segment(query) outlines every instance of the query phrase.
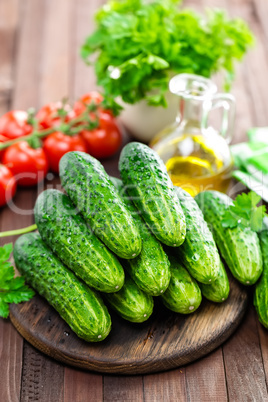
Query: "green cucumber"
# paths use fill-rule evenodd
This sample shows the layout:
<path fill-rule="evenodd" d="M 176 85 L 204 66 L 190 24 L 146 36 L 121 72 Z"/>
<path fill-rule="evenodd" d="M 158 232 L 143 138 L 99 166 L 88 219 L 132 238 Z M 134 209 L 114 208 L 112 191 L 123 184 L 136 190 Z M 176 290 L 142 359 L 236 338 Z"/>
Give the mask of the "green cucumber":
<path fill-rule="evenodd" d="M 194 312 L 199 306 L 202 300 L 202 297 L 200 289 L 196 281 L 192 278 L 188 272 L 175 256 L 168 254 L 171 265 L 171 277 L 169 285 L 165 293 L 162 295 L 160 297 L 164 305 L 169 309 L 178 313 L 184 314 L 188 314 Z"/>
<path fill-rule="evenodd" d="M 244 285 L 250 285 L 255 284 L 262 272 L 262 258 L 260 246 L 257 234 L 249 229 L 243 229 L 239 226 L 232 228 L 223 227 L 221 221 L 224 214 L 227 209 L 232 203 L 232 199 L 225 194 L 215 191 L 207 191 L 198 194 L 195 198 L 204 215 L 205 219 L 211 227 L 213 236 L 221 254 L 234 277 Z"/>
<path fill-rule="evenodd" d="M 139 229 L 140 236 L 142 240 L 142 249 L 140 254 L 136 257 L 134 259 L 122 261 L 122 265 L 125 267 L 132 278 L 139 287 L 142 290 L 146 293 L 153 296 L 157 296 L 165 292 L 168 286 L 170 278 L 170 264 L 167 256 L 161 244 L 149 230 L 146 224 L 138 213 L 134 205 L 124 190 L 124 186 L 121 180 L 111 177 L 111 179 L 118 191 L 128 209 L 131 213 Z"/>
<path fill-rule="evenodd" d="M 141 213 L 143 218 L 158 240 L 169 246 L 176 247 L 182 244 L 185 238 L 186 232 L 185 218 L 175 193 L 173 185 L 168 175 L 165 165 L 156 152 L 144 144 L 133 142 L 128 144 L 124 147 L 120 156 L 119 165 L 120 174 L 123 182 L 128 192 L 137 208 Z"/>
<path fill-rule="evenodd" d="M 260 243 L 262 252 L 263 260 L 263 272 L 259 280 L 255 286 L 254 295 L 254 305 L 258 315 L 259 320 L 264 327 L 268 329 L 268 228 L 259 234 Z"/>
<path fill-rule="evenodd" d="M 128 259 L 133 258 L 139 254 L 141 250 L 141 241 L 138 230 L 129 211 L 126 209 L 117 192 L 100 162 L 86 153 L 80 152 L 69 152 L 62 157 L 60 161 L 60 171 L 61 183 L 72 201 L 76 206 L 97 236 L 105 243 L 107 247 L 120 257 Z"/>
<path fill-rule="evenodd" d="M 121 290 L 115 293 L 104 294 L 105 299 L 112 308 L 123 318 L 131 322 L 140 323 L 145 321 L 149 318 L 153 311 L 154 302 L 152 297 L 143 292 L 130 277 L 126 274 L 125 282 Z"/>
<path fill-rule="evenodd" d="M 219 274 L 216 280 L 212 283 L 208 285 L 206 284 L 199 283 L 199 286 L 201 290 L 203 296 L 207 299 L 211 301 L 220 303 L 224 301 L 228 298 L 230 289 L 228 277 L 224 266 L 222 262 L 220 262 L 220 269 Z"/>
<path fill-rule="evenodd" d="M 111 329 L 111 319 L 107 309 L 98 293 L 94 291 L 81 281 L 64 265 L 63 265 L 42 240 L 38 233 L 29 233 L 18 238 L 14 246 L 14 257 L 17 269 L 25 277 L 27 282 L 56 309 L 61 316 L 76 334 L 81 338 L 87 341 L 96 342 L 103 340 L 107 337 Z"/>
<path fill-rule="evenodd" d="M 82 217 L 77 211 L 68 197 L 64 194 L 56 190 L 51 189 L 45 191 L 40 194 L 36 202 L 34 210 L 35 220 L 40 234 L 43 240 L 62 261 L 66 265 L 89 286 L 97 290 L 104 292 L 114 292 L 118 290 L 123 286 L 124 280 L 124 271 L 121 265 L 117 259 L 103 244 L 87 226 Z"/>
<path fill-rule="evenodd" d="M 175 187 L 175 191 L 180 201 L 181 206 L 185 216 L 186 222 L 186 237 L 184 243 L 178 248 L 176 250 L 181 261 L 192 276 L 198 281 L 205 284 L 208 284 L 214 281 L 218 277 L 220 270 L 220 259 L 216 244 L 205 220 L 202 212 L 198 206 L 194 198 L 188 193 L 179 187 Z"/>

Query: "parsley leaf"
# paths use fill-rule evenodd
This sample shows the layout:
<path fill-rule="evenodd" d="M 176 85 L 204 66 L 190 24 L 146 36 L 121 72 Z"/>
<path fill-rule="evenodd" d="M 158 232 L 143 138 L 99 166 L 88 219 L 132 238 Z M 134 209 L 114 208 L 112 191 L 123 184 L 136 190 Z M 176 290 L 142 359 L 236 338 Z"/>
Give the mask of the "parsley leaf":
<path fill-rule="evenodd" d="M 0 247 L 0 317 L 7 318 L 9 314 L 9 303 L 19 303 L 23 301 L 27 301 L 31 299 L 34 295 L 34 291 L 27 286 L 23 277 L 15 277 L 14 279 L 15 272 L 14 268 L 8 260 L 12 252 L 12 243 Z"/>
<path fill-rule="evenodd" d="M 229 206 L 222 218 L 222 226 L 232 228 L 239 226 L 243 228 L 249 228 L 254 231 L 257 232 L 262 229 L 263 221 L 264 217 L 267 217 L 266 209 L 264 205 L 258 207 L 257 205 L 260 201 L 261 197 L 252 191 L 247 194 L 245 193 L 238 195 L 232 205 Z"/>
<path fill-rule="evenodd" d="M 200 15 L 190 9 L 181 9 L 179 0 L 111 0 L 96 12 L 96 29 L 91 35 L 87 37 L 81 49 L 81 56 L 87 64 L 94 63 L 98 85 L 104 88 L 104 96 L 115 100 L 118 96 L 128 103 L 135 103 L 142 99 L 155 106 L 167 106 L 165 95 L 168 90 L 169 79 L 172 75 L 182 73 L 192 73 L 210 77 L 218 71 L 224 71 L 226 75 L 225 86 L 229 89 L 234 73 L 235 62 L 241 59 L 247 50 L 254 42 L 253 35 L 245 22 L 238 18 L 229 20 L 224 10 L 214 9 L 208 9 L 205 16 Z"/>

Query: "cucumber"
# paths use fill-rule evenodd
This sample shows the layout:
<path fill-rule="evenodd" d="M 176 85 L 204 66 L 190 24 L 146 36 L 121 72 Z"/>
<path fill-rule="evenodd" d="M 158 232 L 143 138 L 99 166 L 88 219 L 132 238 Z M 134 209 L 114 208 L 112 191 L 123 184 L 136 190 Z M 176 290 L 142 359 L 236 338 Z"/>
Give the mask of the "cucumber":
<path fill-rule="evenodd" d="M 194 312 L 199 306 L 202 300 L 202 297 L 200 289 L 196 281 L 192 278 L 188 272 L 175 256 L 169 253 L 168 255 L 171 265 L 171 277 L 169 285 L 165 293 L 162 295 L 160 297 L 164 305 L 169 309 L 178 313 L 184 314 L 188 314 Z"/>
<path fill-rule="evenodd" d="M 76 206 L 97 236 L 105 243 L 107 247 L 120 257 L 128 259 L 133 258 L 139 254 L 141 250 L 141 241 L 138 230 L 129 211 L 126 209 L 117 192 L 100 162 L 86 153 L 80 152 L 69 152 L 62 157 L 60 161 L 60 173 L 61 183 L 72 201 Z"/>
<path fill-rule="evenodd" d="M 36 202 L 34 210 L 35 220 L 40 234 L 43 240 L 62 261 L 66 265 L 89 286 L 97 290 L 104 292 L 114 292 L 118 290 L 123 286 L 124 280 L 124 271 L 121 265 L 117 259 L 103 244 L 87 226 L 82 217 L 77 211 L 68 197 L 64 194 L 56 190 L 51 189 L 45 191 L 40 194 Z"/>
<path fill-rule="evenodd" d="M 118 292 L 106 294 L 104 295 L 105 299 L 112 308 L 123 318 L 131 322 L 140 323 L 145 321 L 149 318 L 153 311 L 154 301 L 153 303 L 153 298 L 142 291 L 128 275 L 126 275 L 125 282 L 122 288 Z"/>
<path fill-rule="evenodd" d="M 27 282 L 56 309 L 61 316 L 78 336 L 86 341 L 95 342 L 101 341 L 107 337 L 111 329 L 111 319 L 107 309 L 98 293 L 94 291 L 81 281 L 64 265 L 60 261 L 45 244 L 38 233 L 29 233 L 18 238 L 14 246 L 14 257 L 17 269 L 25 277 Z"/>
<path fill-rule="evenodd" d="M 198 281 L 205 284 L 208 284 L 216 280 L 220 272 L 220 259 L 216 244 L 205 220 L 202 212 L 198 206 L 194 198 L 188 193 L 179 187 L 175 187 L 175 191 L 180 201 L 181 206 L 185 216 L 186 222 L 186 238 L 183 244 L 178 248 L 176 250 L 180 259 L 191 275 Z"/>
<path fill-rule="evenodd" d="M 124 190 L 124 186 L 121 180 L 111 177 L 111 179 L 118 191 L 128 209 L 131 213 L 139 229 L 140 236 L 142 240 L 142 249 L 140 254 L 136 257 L 134 259 L 122 261 L 122 264 L 139 288 L 149 295 L 157 296 L 165 292 L 168 286 L 170 278 L 170 264 L 167 256 L 161 244 L 150 231 L 140 215 Z"/>
<path fill-rule="evenodd" d="M 195 198 L 204 215 L 205 219 L 211 227 L 213 236 L 221 254 L 234 277 L 244 285 L 250 285 L 255 284 L 262 272 L 262 258 L 260 246 L 257 234 L 249 229 L 243 229 L 239 226 L 232 228 L 222 227 L 221 220 L 226 210 L 232 203 L 232 199 L 225 194 L 215 191 L 207 191 L 198 194 Z"/>
<path fill-rule="evenodd" d="M 263 260 L 263 272 L 259 280 L 255 286 L 254 293 L 254 305 L 258 315 L 259 320 L 264 327 L 268 329 L 268 228 L 259 234 L 260 243 L 262 252 Z"/>
<path fill-rule="evenodd" d="M 126 145 L 123 149 L 120 156 L 119 165 L 120 174 L 123 182 L 126 187 L 128 192 L 137 208 L 141 213 L 143 218 L 157 239 L 168 246 L 177 247 L 182 244 L 185 238 L 186 232 L 185 218 L 175 193 L 173 185 L 168 175 L 165 165 L 156 152 L 144 144 L 133 142 Z"/>
<path fill-rule="evenodd" d="M 212 283 L 208 285 L 206 284 L 199 283 L 199 286 L 201 290 L 203 296 L 207 299 L 211 301 L 220 303 L 224 301 L 228 298 L 230 289 L 228 277 L 224 266 L 222 262 L 220 262 L 220 269 L 219 274 L 216 280 Z"/>

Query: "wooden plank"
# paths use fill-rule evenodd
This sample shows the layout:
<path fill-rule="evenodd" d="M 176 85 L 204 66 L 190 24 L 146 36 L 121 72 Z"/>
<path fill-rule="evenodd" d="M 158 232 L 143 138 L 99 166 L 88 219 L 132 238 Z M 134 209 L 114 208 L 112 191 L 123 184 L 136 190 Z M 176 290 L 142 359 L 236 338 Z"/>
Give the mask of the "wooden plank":
<path fill-rule="evenodd" d="M 13 87 L 13 58 L 15 47 L 15 42 L 16 34 L 18 26 L 18 21 L 19 7 L 18 0 L 2 0 L 0 3 L 0 44 L 1 42 L 0 51 L 0 98 L 3 103 L 3 100 L 8 101 Z"/>
<path fill-rule="evenodd" d="M 86 65 L 80 56 L 80 48 L 86 38 L 94 29 L 94 23 L 93 23 L 95 11 L 103 4 L 107 1 L 103 0 L 96 0 L 92 1 L 84 0 L 77 0 L 76 4 L 75 15 L 74 50 L 73 61 L 73 71 L 74 75 L 72 84 L 72 98 L 77 99 L 85 93 L 92 90 L 97 89 L 95 76 L 94 71 L 94 67 Z"/>
<path fill-rule="evenodd" d="M 244 66 L 244 73 L 243 80 L 244 84 L 247 88 L 247 96 L 242 99 L 247 99 L 251 110 L 251 124 L 246 125 L 246 129 L 253 126 L 264 126 L 268 125 L 267 113 L 268 91 L 268 86 L 266 77 L 268 72 L 267 55 L 267 39 L 268 35 L 267 24 L 265 18 L 268 11 L 267 2 L 261 0 L 247 1 L 236 0 L 231 9 L 242 14 L 240 15 L 247 20 L 256 35 L 256 45 L 254 50 L 250 51 L 246 58 Z M 258 323 L 257 327 L 259 336 L 260 347 L 266 380 L 266 387 L 268 382 L 268 350 L 267 331 Z M 248 120 L 249 112 L 245 109 L 244 116 L 241 112 L 240 127 Z"/>
<path fill-rule="evenodd" d="M 223 347 L 223 351 L 225 366 L 229 399 L 232 401 L 243 402 L 246 400 L 251 401 L 268 401 L 268 397 L 266 385 L 265 375 L 260 347 L 256 321 L 256 316 L 252 306 L 247 317 L 247 318 L 242 324 L 234 337 L 231 338 Z"/>
<path fill-rule="evenodd" d="M 188 400 L 195 401 L 201 401 L 214 400 L 227 401 L 228 397 L 227 394 L 225 374 L 222 352 L 221 347 L 213 353 L 201 360 L 186 367 L 186 378 L 187 394 Z M 208 0 L 200 2 L 200 1 L 189 0 L 185 2 L 186 6 L 190 6 L 199 12 L 204 13 L 205 7 L 224 7 L 226 1 L 218 0 Z M 216 81 L 217 85 L 222 81 L 222 75 L 220 74 L 215 77 L 212 77 L 213 81 Z M 222 90 L 220 84 L 218 87 L 220 93 Z M 241 87 L 236 84 L 236 89 Z M 233 89 L 232 93 L 237 96 Z"/>
<path fill-rule="evenodd" d="M 43 40 L 46 40 L 44 29 L 45 17 L 45 2 L 42 0 L 28 0 L 24 2 L 22 21 L 18 45 L 18 50 L 16 76 L 16 85 L 13 98 L 12 107 L 26 109 L 31 106 L 38 107 L 42 102 L 40 91 L 41 84 L 40 79 L 40 70 L 44 62 L 44 58 L 54 57 L 53 52 L 44 54 L 43 45 Z M 51 400 L 60 401 L 63 396 L 63 390 L 64 368 L 57 363 L 42 355 L 26 343 L 24 347 L 23 375 L 22 380 L 22 400 L 42 400 L 46 401 Z M 16 210 L 16 216 L 11 219 L 10 213 L 5 212 L 4 219 L 9 221 L 12 228 L 27 226 L 33 222 L 32 210 L 36 196 L 36 189 L 31 190 L 19 190 L 18 195 L 14 198 L 22 203 L 21 207 L 27 208 L 29 212 Z M 52 83 L 47 91 L 47 96 L 51 96 L 55 92 Z M 20 344 L 20 355 L 18 352 L 18 357 L 22 358 L 22 341 L 18 334 Z M 53 77 L 54 87 L 57 87 L 58 76 Z M 38 373 L 33 378 L 34 370 Z M 52 91 L 51 95 L 48 90 Z"/>
<path fill-rule="evenodd" d="M 0 116 L 8 110 L 10 102 L 10 98 L 13 87 L 14 57 L 16 34 L 18 27 L 19 4 L 17 0 L 4 0 L 0 2 L 0 69 Z M 8 402 L 16 402 L 20 400 L 20 386 L 21 380 L 22 358 L 23 339 L 11 324 L 9 320 L 0 319 L 0 358 L 2 367 L 6 368 L 1 371 L 0 390 L 1 400 Z M 7 219 L 8 208 L 1 208 L 0 217 L 0 226 L 1 230 L 7 230 L 11 228 L 13 224 L 12 219 L 12 214 L 8 214 L 9 219 Z M 6 241 L 1 239 L 0 245 L 3 245 Z M 10 238 L 5 240 L 10 242 Z"/>
<path fill-rule="evenodd" d="M 22 357 L 22 353 L 23 339 L 18 333 L 12 325 L 9 320 L 5 320 L 0 318 L 0 357 L 2 369 L 1 368 L 0 389 L 1 400 L 5 402 L 18 402 L 20 399 L 20 387 L 21 377 Z"/>
<path fill-rule="evenodd" d="M 221 347 L 217 350 L 201 360 L 186 367 L 186 383 L 188 400 L 192 402 L 209 401 L 215 401 L 217 400 L 223 402 L 228 400 L 226 387 L 224 366 Z"/>
<path fill-rule="evenodd" d="M 30 401 L 47 402 L 49 401 L 54 402 L 59 402 L 63 401 L 63 377 L 64 373 L 61 366 L 53 360 L 41 354 L 34 348 L 32 346 L 25 342 L 24 351 L 24 361 L 21 385 L 21 401 L 26 402 Z"/>
<path fill-rule="evenodd" d="M 249 25 L 256 37 L 256 42 L 255 46 L 246 56 L 244 66 L 245 70 L 244 75 L 244 80 L 245 84 L 248 88 L 248 93 L 250 97 L 250 104 L 254 114 L 254 124 L 261 126 L 267 125 L 268 105 L 268 83 L 266 78 L 268 70 L 268 63 L 266 49 L 266 40 L 264 36 L 258 16 L 253 6 L 253 0 L 233 0 L 229 9 L 231 14 L 243 18 Z"/>
<path fill-rule="evenodd" d="M 66 367 L 64 377 L 64 402 L 98 402 L 103 401 L 103 393 L 102 374 L 94 374 Z"/>
<path fill-rule="evenodd" d="M 249 4 L 250 9 L 251 7 L 251 12 L 258 20 L 259 25 L 260 33 L 263 39 L 263 43 L 265 47 L 266 53 L 268 49 L 268 29 L 267 22 L 268 4 L 266 0 L 251 0 Z"/>
<path fill-rule="evenodd" d="M 16 83 L 13 96 L 12 108 L 26 110 L 30 107 L 36 107 L 38 103 L 39 87 L 38 89 L 40 63 L 42 52 L 42 32 L 44 21 L 44 0 L 26 0 L 22 2 L 23 6 L 23 14 L 21 17 L 21 26 L 18 38 L 15 81 Z"/>
<path fill-rule="evenodd" d="M 71 74 L 71 66 L 73 62 L 71 57 L 73 30 L 73 7 L 75 3 L 73 0 L 59 0 L 55 2 L 45 0 L 45 13 L 43 16 L 45 23 L 42 50 L 42 59 L 40 75 L 40 94 L 39 101 L 41 106 L 46 103 L 60 100 L 65 97 L 69 97 Z"/>
<path fill-rule="evenodd" d="M 1 400 L 8 402 L 16 402 L 20 400 L 21 377 L 23 358 L 23 339 L 9 321 L 0 319 L 0 357 L 1 363 L 5 369 L 1 371 L 0 390 Z M 18 229 L 29 225 L 33 222 L 31 214 L 31 211 L 33 207 L 33 194 L 32 190 L 21 190 L 16 195 L 13 202 L 9 206 L 1 210 L 0 218 L 1 224 L 1 230 L 5 230 Z M 14 242 L 16 237 L 1 238 L 0 245 L 10 242 Z"/>
<path fill-rule="evenodd" d="M 263 363 L 266 377 L 266 385 L 268 385 L 268 342 L 267 329 L 265 329 L 258 321 L 258 331 L 260 339 L 261 348 L 262 356 Z"/>
<path fill-rule="evenodd" d="M 142 376 L 130 376 L 126 377 L 114 376 L 104 376 L 103 380 L 104 384 L 103 393 L 103 397 L 105 402 L 143 402 L 143 381 Z"/>
<path fill-rule="evenodd" d="M 86 66 L 80 57 L 79 50 L 81 45 L 87 36 L 93 29 L 93 16 L 95 11 L 104 1 L 98 1 L 76 0 L 73 16 L 73 25 L 72 58 L 70 87 L 69 96 L 71 103 L 85 93 L 96 88 L 93 67 Z M 86 400 L 90 402 L 97 402 L 103 400 L 103 376 L 84 372 L 67 367 L 65 369 L 64 392 L 64 402 L 74 402 L 72 401 L 83 402 Z"/>
<path fill-rule="evenodd" d="M 183 402 L 188 400 L 187 397 L 185 368 L 178 368 L 177 370 L 173 370 L 168 372 L 151 375 L 144 376 L 143 382 L 144 384 L 144 402 L 158 402 L 162 401 Z"/>

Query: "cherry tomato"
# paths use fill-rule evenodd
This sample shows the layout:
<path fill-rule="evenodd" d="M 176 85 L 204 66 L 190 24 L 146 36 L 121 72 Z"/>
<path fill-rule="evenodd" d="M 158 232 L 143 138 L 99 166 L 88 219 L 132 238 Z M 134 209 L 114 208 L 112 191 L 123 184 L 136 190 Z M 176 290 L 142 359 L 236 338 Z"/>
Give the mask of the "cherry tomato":
<path fill-rule="evenodd" d="M 55 127 L 59 125 L 61 121 L 60 117 L 58 115 L 58 110 L 62 108 L 63 107 L 62 102 L 54 102 L 43 106 L 38 112 L 36 115 L 36 119 L 38 120 L 39 126 L 41 129 L 45 129 Z M 74 113 L 69 105 L 64 105 L 64 109 L 67 113 L 67 114 L 64 119 L 65 122 L 69 121 L 74 115 Z"/>
<path fill-rule="evenodd" d="M 0 165 L 0 206 L 2 206 L 6 204 L 12 199 L 15 194 L 16 190 L 16 181 L 12 173 L 9 168 L 3 165 Z"/>
<path fill-rule="evenodd" d="M 51 170 L 56 173 L 60 172 L 59 171 L 59 162 L 62 156 L 66 153 L 72 151 L 78 151 L 87 152 L 87 148 L 85 140 L 81 136 L 77 134 L 73 136 L 68 136 L 61 132 L 54 132 L 47 137 L 44 142 L 43 146 L 49 162 Z"/>
<path fill-rule="evenodd" d="M 13 139 L 26 135 L 30 134 L 32 131 L 32 126 L 26 122 L 28 118 L 27 112 L 18 110 L 14 110 L 6 113 L 2 116 L 0 118 L 0 134 L 9 139 Z"/>
<path fill-rule="evenodd" d="M 83 137 L 87 144 L 87 150 L 89 154 L 96 158 L 106 158 L 113 155 L 119 148 L 121 144 L 122 138 L 120 130 L 116 122 L 115 118 L 108 113 L 101 111 L 99 119 L 99 127 L 93 130 L 89 131 L 85 130 L 81 132 L 81 136 Z"/>
<path fill-rule="evenodd" d="M 26 141 L 22 141 L 12 145 L 5 151 L 2 159 L 3 163 L 10 169 L 14 176 L 18 184 L 24 186 L 31 186 L 36 184 L 45 179 L 49 167 L 48 162 L 45 152 L 42 148 L 33 149 Z"/>
<path fill-rule="evenodd" d="M 84 95 L 75 103 L 73 108 L 74 112 L 75 115 L 78 116 L 83 113 L 86 109 L 86 105 L 87 105 L 93 102 L 97 105 L 99 105 L 103 100 L 103 98 L 101 94 L 100 94 L 96 91 L 92 91 Z"/>

